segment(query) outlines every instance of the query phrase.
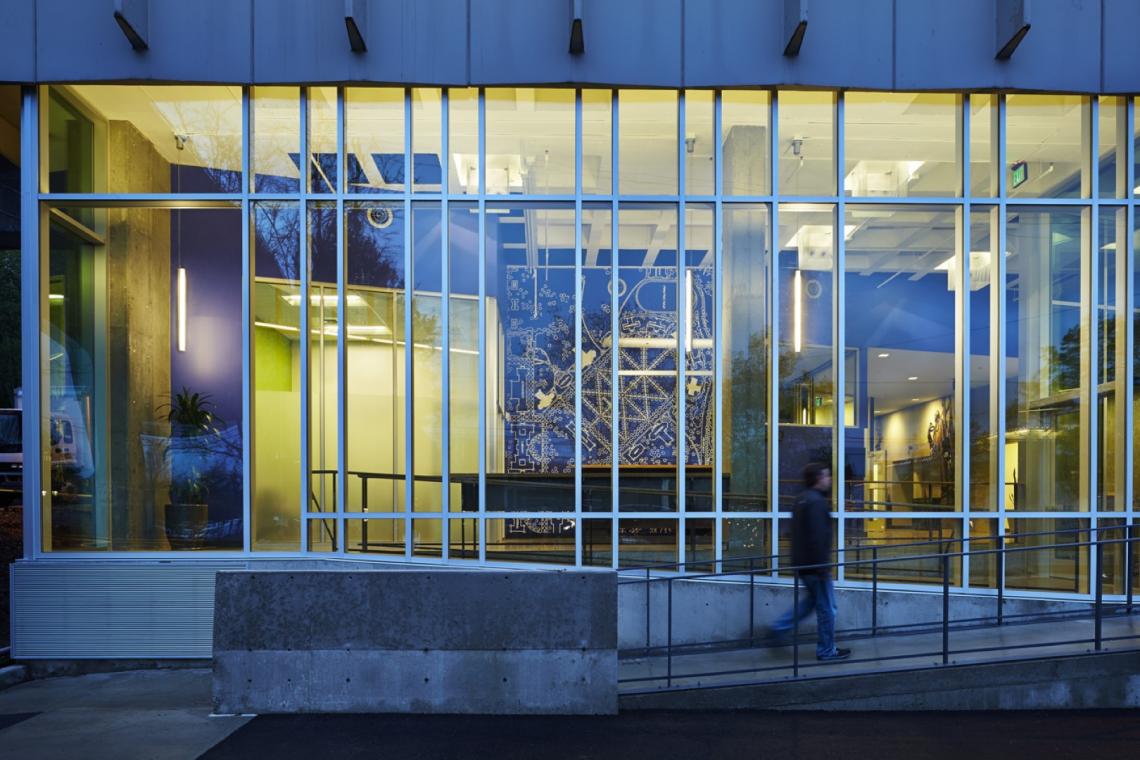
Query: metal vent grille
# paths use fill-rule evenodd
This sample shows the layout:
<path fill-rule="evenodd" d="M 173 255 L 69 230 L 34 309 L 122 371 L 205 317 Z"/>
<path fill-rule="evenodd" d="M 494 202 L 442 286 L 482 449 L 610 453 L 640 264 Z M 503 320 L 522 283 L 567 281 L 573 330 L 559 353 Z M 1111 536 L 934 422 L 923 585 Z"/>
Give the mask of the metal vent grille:
<path fill-rule="evenodd" d="M 19 659 L 116 658 L 211 658 L 215 576 L 217 570 L 245 568 L 247 563 L 171 563 L 130 561 L 56 562 L 38 560 L 33 562 L 19 562 L 12 566 L 12 656 Z"/>

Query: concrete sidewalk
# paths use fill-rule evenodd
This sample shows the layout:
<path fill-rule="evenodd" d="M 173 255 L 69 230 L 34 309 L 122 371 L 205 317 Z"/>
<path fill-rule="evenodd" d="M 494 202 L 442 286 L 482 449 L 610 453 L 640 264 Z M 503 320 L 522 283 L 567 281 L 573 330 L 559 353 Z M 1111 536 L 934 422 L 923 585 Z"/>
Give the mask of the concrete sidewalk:
<path fill-rule="evenodd" d="M 179 760 L 197 758 L 250 719 L 240 717 L 211 718 L 211 673 L 209 669 L 183 669 L 175 670 L 134 671 L 48 679 L 26 683 L 0 692 L 0 759 L 76 758 L 129 760 L 142 759 Z"/>
<path fill-rule="evenodd" d="M 820 758 L 840 754 L 849 756 L 989 760 L 1132 757 L 1140 739 L 1140 711 L 991 712 L 977 713 L 898 713 L 644 712 L 607 716 L 340 715 L 281 715 L 252 718 L 210 718 L 210 671 L 204 669 L 140 671 L 49 679 L 23 684 L 0 693 L 0 758 L 112 758 L 130 760 L 137 758 L 246 758 L 350 760 L 354 758 L 450 758 L 617 760 L 646 757 L 655 760 L 690 760 L 694 758 Z"/>

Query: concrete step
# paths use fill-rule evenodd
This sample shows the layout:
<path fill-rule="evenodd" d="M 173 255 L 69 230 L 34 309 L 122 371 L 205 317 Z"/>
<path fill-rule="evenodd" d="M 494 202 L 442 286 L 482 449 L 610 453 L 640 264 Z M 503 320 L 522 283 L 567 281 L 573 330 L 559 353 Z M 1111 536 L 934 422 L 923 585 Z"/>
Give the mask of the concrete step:
<path fill-rule="evenodd" d="M 4 667 L 0 667 L 0 691 L 28 680 L 27 668 L 22 665 L 9 665 Z"/>

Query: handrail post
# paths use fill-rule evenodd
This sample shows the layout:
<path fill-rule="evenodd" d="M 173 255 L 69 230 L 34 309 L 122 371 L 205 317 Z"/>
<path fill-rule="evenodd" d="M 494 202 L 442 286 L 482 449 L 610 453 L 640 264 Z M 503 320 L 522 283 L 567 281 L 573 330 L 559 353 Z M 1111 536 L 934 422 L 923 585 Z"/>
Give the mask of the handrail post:
<path fill-rule="evenodd" d="M 673 577 L 667 578 L 667 591 L 668 595 L 667 600 L 667 688 L 671 687 L 672 675 L 672 645 L 673 621 L 672 617 L 673 595 Z"/>
<path fill-rule="evenodd" d="M 1135 541 L 1133 534 L 1135 525 L 1130 525 L 1126 527 L 1125 558 L 1125 577 L 1126 599 L 1126 613 L 1131 615 L 1133 604 L 1133 565 L 1134 559 L 1133 548 Z"/>
<path fill-rule="evenodd" d="M 872 636 L 877 636 L 877 603 L 878 581 L 878 546 L 872 547 L 872 588 L 871 611 L 871 630 Z"/>
<path fill-rule="evenodd" d="M 793 676 L 798 678 L 799 672 L 799 612 L 798 608 L 799 588 L 799 575 L 797 571 L 794 575 L 793 588 L 793 603 L 792 607 L 794 620 L 793 629 L 792 645 L 793 649 Z"/>
<path fill-rule="evenodd" d="M 651 648 L 651 639 L 650 635 L 651 629 L 651 572 L 649 567 L 646 567 L 646 579 L 645 583 L 646 591 L 646 648 L 645 653 L 648 658 Z"/>
<path fill-rule="evenodd" d="M 1094 634 L 1094 641 L 1095 651 L 1102 651 L 1102 614 L 1103 580 L 1103 546 L 1099 540 L 1099 535 L 1097 535 L 1094 542 L 1096 560 L 1095 591 Z"/>
<path fill-rule="evenodd" d="M 754 608 L 755 604 L 754 593 L 754 559 L 750 557 L 749 562 L 749 643 L 750 647 L 755 647 L 755 619 Z"/>
<path fill-rule="evenodd" d="M 1004 561 L 1006 549 L 1003 542 L 1000 542 L 996 556 L 997 613 L 996 618 L 998 627 L 1002 625 L 1004 621 Z"/>
<path fill-rule="evenodd" d="M 949 594 L 950 584 L 950 560 L 949 554 L 944 553 L 942 557 L 943 593 L 942 646 L 942 664 L 948 664 L 949 656 L 949 630 L 948 626 L 949 618 L 950 598 Z"/>

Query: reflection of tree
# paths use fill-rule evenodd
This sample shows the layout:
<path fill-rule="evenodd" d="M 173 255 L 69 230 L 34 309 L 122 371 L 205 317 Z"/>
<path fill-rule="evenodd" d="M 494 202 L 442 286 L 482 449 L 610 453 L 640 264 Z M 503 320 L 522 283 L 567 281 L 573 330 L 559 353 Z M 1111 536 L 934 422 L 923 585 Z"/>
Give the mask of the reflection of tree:
<path fill-rule="evenodd" d="M 261 251 L 265 251 L 276 265 L 278 272 L 269 272 L 257 271 L 260 267 L 255 266 L 255 273 L 259 276 L 277 276 L 283 279 L 298 281 L 300 277 L 299 260 L 298 252 L 299 248 L 300 220 L 298 206 L 291 204 L 264 203 L 257 204 L 255 213 L 256 263 L 260 265 Z"/>
<path fill-rule="evenodd" d="M 157 106 L 176 132 L 172 138 L 179 147 L 179 157 L 186 153 L 186 158 L 175 163 L 175 191 L 189 191 L 181 186 L 183 166 L 199 169 L 206 180 L 205 192 L 241 193 L 241 133 L 240 108 L 230 99 L 204 97 L 186 101 L 165 101 Z M 197 158 L 197 165 L 189 162 Z M 192 191 L 203 191 L 196 186 Z"/>

